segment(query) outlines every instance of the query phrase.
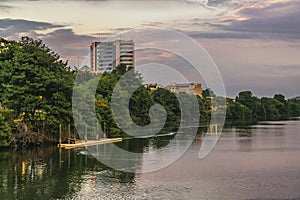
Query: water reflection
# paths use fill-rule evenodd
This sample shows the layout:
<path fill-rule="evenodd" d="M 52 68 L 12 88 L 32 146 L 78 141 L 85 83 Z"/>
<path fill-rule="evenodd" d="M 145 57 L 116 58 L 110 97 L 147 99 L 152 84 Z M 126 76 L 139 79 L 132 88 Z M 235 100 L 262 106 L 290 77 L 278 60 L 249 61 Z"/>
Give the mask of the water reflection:
<path fill-rule="evenodd" d="M 60 198 L 67 194 L 72 194 L 76 191 L 82 191 L 82 183 L 88 181 L 90 186 L 97 184 L 98 172 L 106 172 L 101 174 L 101 181 L 111 182 L 111 177 L 120 182 L 133 182 L 134 178 L 134 174 L 123 173 L 112 170 L 107 173 L 108 168 L 87 155 L 82 155 L 77 151 L 61 151 L 60 153 L 56 147 L 46 147 L 48 148 L 30 149 L 32 150 L 13 152 L 0 152 L 0 193 L 1 199 L 34 199 L 41 199 Z"/>
<path fill-rule="evenodd" d="M 14 152 L 0 152 L 0 193 L 1 199 L 32 199 L 33 197 L 37 199 L 44 199 L 70 197 L 76 192 L 80 196 L 93 191 L 93 187 L 106 184 L 121 183 L 133 184 L 135 180 L 135 173 L 127 173 L 111 169 L 98 161 L 84 148 L 73 150 L 63 150 L 53 146 L 52 147 L 40 148 Z M 129 151 L 141 153 L 147 151 L 151 148 L 161 148 L 167 145 L 172 136 L 148 139 L 129 139 L 117 145 L 120 147 Z M 104 155 L 109 159 L 113 158 L 110 154 L 113 152 L 113 145 L 109 144 L 94 146 L 92 152 L 96 152 L 103 157 Z M 142 156 L 134 158 L 138 164 L 142 161 Z M 123 160 L 119 162 L 125 162 Z"/>
<path fill-rule="evenodd" d="M 189 148 L 195 137 L 195 132 L 197 131 L 197 127 L 190 127 L 182 129 L 175 134 L 171 134 L 157 135 L 150 138 L 136 139 L 124 139 L 122 143 L 117 143 L 94 146 L 87 147 L 88 151 L 93 156 L 98 160 L 108 166 L 118 170 L 137 173 L 154 171 L 169 165 L 170 164 L 175 161 Z"/>
<path fill-rule="evenodd" d="M 300 121 L 287 121 L 283 122 L 270 122 L 253 125 L 246 127 L 239 126 L 225 129 L 221 139 L 212 153 L 205 160 L 199 160 L 197 156 L 203 138 L 199 134 L 186 154 L 174 164 L 154 173 L 143 174 L 122 172 L 111 169 L 94 159 L 86 149 L 66 150 L 59 151 L 56 147 L 41 148 L 14 152 L 0 151 L 0 199 L 107 199 L 248 199 L 288 199 L 300 197 L 300 175 Z M 117 146 L 135 152 L 148 152 L 152 150 L 162 149 L 168 145 L 171 137 L 127 140 Z M 107 144 L 93 147 L 99 155 L 106 156 L 113 151 L 111 146 Z M 139 165 L 144 164 L 143 156 L 139 156 L 136 161 Z M 180 141 L 172 149 L 180 148 Z"/>
<path fill-rule="evenodd" d="M 252 143 L 252 139 L 250 138 L 243 138 L 239 140 L 239 151 L 244 152 L 248 152 L 252 151 L 253 148 Z"/>

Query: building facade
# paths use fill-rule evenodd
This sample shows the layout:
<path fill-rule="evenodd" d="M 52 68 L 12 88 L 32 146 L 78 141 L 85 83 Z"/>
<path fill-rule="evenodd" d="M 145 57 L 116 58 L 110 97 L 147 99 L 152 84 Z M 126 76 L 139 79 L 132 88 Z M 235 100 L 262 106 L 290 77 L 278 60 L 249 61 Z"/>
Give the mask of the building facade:
<path fill-rule="evenodd" d="M 199 83 L 193 83 L 181 84 L 177 84 L 175 83 L 173 84 L 165 87 L 171 92 L 176 93 L 182 92 L 186 93 L 190 95 L 197 95 L 201 97 L 202 97 L 202 85 Z"/>
<path fill-rule="evenodd" d="M 90 52 L 91 60 L 90 62 L 92 71 L 97 72 L 103 73 L 104 72 L 110 72 L 115 69 L 118 65 L 122 64 L 126 64 L 128 66 L 134 66 L 134 44 L 133 40 L 115 40 L 117 41 L 103 42 L 93 42 L 91 46 L 90 47 Z"/>
<path fill-rule="evenodd" d="M 160 88 L 163 88 L 163 86 L 157 83 L 147 83 L 149 84 L 144 84 L 144 86 L 147 90 L 148 89 L 152 91 L 155 91 Z"/>

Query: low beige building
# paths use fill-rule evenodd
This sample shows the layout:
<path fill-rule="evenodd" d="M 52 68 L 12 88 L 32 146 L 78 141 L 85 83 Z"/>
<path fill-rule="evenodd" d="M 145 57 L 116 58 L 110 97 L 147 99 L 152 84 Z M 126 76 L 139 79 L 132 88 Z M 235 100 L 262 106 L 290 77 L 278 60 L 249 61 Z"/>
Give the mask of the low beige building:
<path fill-rule="evenodd" d="M 144 87 L 152 91 L 154 91 L 158 89 L 158 88 L 162 88 L 162 86 L 160 84 L 156 83 L 150 83 L 143 85 L 146 86 Z"/>
<path fill-rule="evenodd" d="M 179 84 L 174 83 L 171 85 L 166 86 L 166 89 L 174 93 L 184 92 L 185 93 L 192 95 L 197 95 L 201 97 L 202 97 L 202 85 L 199 83 L 195 83 Z"/>

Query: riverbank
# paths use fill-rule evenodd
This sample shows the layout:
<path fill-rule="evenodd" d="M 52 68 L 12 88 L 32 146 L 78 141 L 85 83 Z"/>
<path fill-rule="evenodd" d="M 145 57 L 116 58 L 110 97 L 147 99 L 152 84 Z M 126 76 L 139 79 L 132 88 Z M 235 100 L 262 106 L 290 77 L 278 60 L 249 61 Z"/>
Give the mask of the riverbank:
<path fill-rule="evenodd" d="M 0 149 L 5 150 L 10 149 L 14 150 L 19 149 L 25 149 L 39 147 L 44 147 L 53 146 L 51 145 L 57 146 L 59 143 L 59 138 L 54 136 L 55 135 L 50 136 L 46 134 L 31 132 L 25 132 L 27 133 L 22 133 L 12 134 L 10 137 L 10 146 L 4 147 L 0 147 Z M 262 124 L 265 122 L 270 122 L 270 119 L 269 121 L 253 121 L 233 120 L 226 120 L 224 124 L 224 128 L 239 127 L 245 127 L 255 125 Z M 207 132 L 208 130 L 208 124 L 202 124 L 198 129 L 198 134 L 203 134 Z M 275 122 L 277 121 L 281 121 L 300 120 L 300 117 L 292 117 L 288 119 L 275 120 L 271 120 L 271 121 Z M 62 141 L 67 147 L 68 141 L 67 137 L 64 137 Z M 176 130 L 173 127 L 172 131 Z M 170 133 L 163 133 L 167 135 Z M 117 140 L 121 139 L 123 138 L 117 138 Z M 73 141 L 72 139 L 71 144 Z M 79 145 L 80 147 L 80 144 L 76 144 Z"/>

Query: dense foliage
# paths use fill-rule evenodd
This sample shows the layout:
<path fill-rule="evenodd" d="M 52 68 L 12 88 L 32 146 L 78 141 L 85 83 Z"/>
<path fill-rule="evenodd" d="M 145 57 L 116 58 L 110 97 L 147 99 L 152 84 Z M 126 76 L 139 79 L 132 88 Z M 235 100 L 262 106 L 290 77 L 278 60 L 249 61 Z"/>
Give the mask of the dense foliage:
<path fill-rule="evenodd" d="M 295 99 L 286 100 L 282 94 L 275 94 L 273 98 L 268 98 L 266 97 L 260 98 L 253 96 L 252 91 L 244 91 L 239 93 L 239 95 L 233 100 L 228 98 L 227 105 L 227 119 L 236 120 L 249 121 L 251 122 L 269 120 L 277 120 L 288 119 L 289 117 L 293 117 L 300 116 L 300 101 Z"/>
<path fill-rule="evenodd" d="M 11 124 L 13 129 L 17 129 L 18 124 L 22 123 L 24 134 L 29 134 L 33 132 L 42 133 L 50 135 L 57 133 L 58 127 L 61 122 L 65 126 L 72 119 L 71 104 L 72 84 L 75 76 L 73 72 L 67 67 L 67 63 L 62 62 L 59 56 L 53 52 L 44 44 L 39 40 L 34 40 L 24 36 L 19 42 L 1 39 L 0 56 L 0 100 L 4 109 L 8 109 L 12 111 L 12 118 L 16 124 Z"/>
<path fill-rule="evenodd" d="M 11 128 L 9 122 L 10 117 L 11 113 L 11 111 L 9 110 L 4 110 L 0 105 L 0 147 L 8 147 L 9 145 L 9 137 L 11 132 Z"/>
<path fill-rule="evenodd" d="M 192 108 L 193 99 L 190 95 L 183 93 L 176 95 L 167 90 L 162 88 L 152 91 L 144 86 L 143 85 L 142 78 L 139 73 L 121 64 L 111 73 L 106 73 L 102 74 L 97 86 L 95 98 L 96 99 L 95 104 L 97 116 L 102 129 L 106 133 L 108 137 L 127 136 L 120 128 L 120 124 L 123 127 L 131 127 L 133 122 L 134 123 L 140 126 L 146 126 L 151 123 L 155 128 L 155 124 L 159 124 L 160 121 L 165 120 L 165 124 L 161 132 L 174 131 L 178 129 L 180 124 L 182 121 L 181 117 L 182 115 L 181 107 L 177 97 L 180 97 L 183 105 L 190 111 L 185 113 L 185 117 L 190 120 L 183 122 L 187 124 L 194 120 L 199 120 L 199 113 L 197 117 L 193 112 L 197 110 Z M 88 129 L 92 131 L 95 126 L 95 122 L 91 122 L 92 116 L 88 116 L 90 112 L 82 111 L 80 107 L 86 107 L 89 102 L 84 100 L 84 97 L 87 97 L 88 90 L 94 81 L 87 71 L 85 75 L 81 73 L 80 80 L 86 80 L 80 84 L 81 89 L 79 91 L 82 96 L 82 100 L 77 110 L 82 112 L 86 116 L 77 116 L 78 112 L 75 112 L 78 119 L 87 119 L 85 120 L 80 120 L 79 122 Z M 130 98 L 129 107 L 121 104 L 117 105 L 117 110 L 129 110 L 132 121 L 127 118 L 126 114 L 114 116 L 112 112 L 111 104 L 113 91 L 117 99 Z M 200 106 L 199 110 L 204 112 L 201 118 L 201 122 L 207 122 L 209 118 L 208 113 L 204 110 L 210 106 L 208 106 L 209 102 L 199 97 L 194 99 L 196 103 L 196 106 Z M 163 106 L 166 112 L 166 119 L 162 119 L 158 118 L 159 110 L 154 111 L 154 116 L 150 119 L 150 110 L 156 104 Z M 130 97 L 127 91 L 131 87 L 136 87 L 137 89 Z M 116 84 L 122 85 L 123 88 L 119 91 L 116 90 Z M 90 81 L 88 81 L 83 77 L 89 77 Z M 123 79 L 125 75 L 127 78 Z M 116 122 L 117 119 L 118 125 Z"/>

